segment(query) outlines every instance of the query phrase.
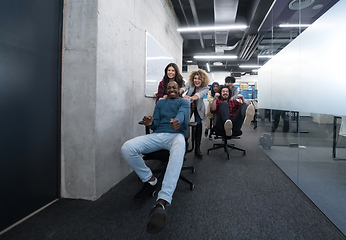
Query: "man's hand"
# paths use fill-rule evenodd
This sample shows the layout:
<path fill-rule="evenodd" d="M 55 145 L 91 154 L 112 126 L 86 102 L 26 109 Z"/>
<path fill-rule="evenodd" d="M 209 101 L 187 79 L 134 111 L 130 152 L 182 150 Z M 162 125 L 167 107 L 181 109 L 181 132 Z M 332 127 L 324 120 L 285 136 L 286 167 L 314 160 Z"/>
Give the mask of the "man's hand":
<path fill-rule="evenodd" d="M 242 94 L 238 94 L 237 98 L 240 99 L 244 104 L 245 102 L 245 100 Z"/>
<path fill-rule="evenodd" d="M 220 93 L 216 92 L 214 96 L 214 99 L 218 99 L 220 95 Z"/>
<path fill-rule="evenodd" d="M 180 123 L 178 119 L 170 119 L 170 123 L 173 130 L 178 130 L 180 127 Z"/>
<path fill-rule="evenodd" d="M 153 124 L 153 120 L 152 116 L 144 116 L 143 119 L 143 124 L 146 126 L 151 126 Z"/>

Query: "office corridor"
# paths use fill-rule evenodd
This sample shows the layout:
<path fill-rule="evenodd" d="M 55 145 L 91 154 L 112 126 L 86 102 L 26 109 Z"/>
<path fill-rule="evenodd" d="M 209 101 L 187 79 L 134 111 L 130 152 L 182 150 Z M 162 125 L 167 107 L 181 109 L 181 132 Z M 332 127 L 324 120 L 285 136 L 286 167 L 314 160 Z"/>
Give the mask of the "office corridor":
<path fill-rule="evenodd" d="M 194 165 L 197 173 L 184 172 L 185 176 L 194 181 L 195 190 L 191 191 L 188 184 L 180 181 L 175 192 L 171 207 L 167 207 L 168 220 L 166 228 L 157 235 L 148 235 L 145 231 L 147 217 L 156 199 L 151 198 L 140 202 L 135 202 L 131 199 L 142 185 L 133 172 L 96 201 L 61 199 L 29 219 L 2 235 L 0 239 L 22 240 L 39 239 L 168 239 L 340 239 L 346 239 L 342 234 L 277 166 L 262 151 L 258 146 L 257 134 L 253 127 L 243 128 L 244 132 L 241 139 L 232 141 L 238 146 L 246 149 L 246 155 L 234 150 L 230 152 L 229 161 L 222 149 L 213 151 L 207 156 L 206 151 L 216 140 L 211 141 L 203 136 L 202 147 L 204 155 L 203 159 L 195 159 L 193 153 L 188 153 L 185 165 Z"/>

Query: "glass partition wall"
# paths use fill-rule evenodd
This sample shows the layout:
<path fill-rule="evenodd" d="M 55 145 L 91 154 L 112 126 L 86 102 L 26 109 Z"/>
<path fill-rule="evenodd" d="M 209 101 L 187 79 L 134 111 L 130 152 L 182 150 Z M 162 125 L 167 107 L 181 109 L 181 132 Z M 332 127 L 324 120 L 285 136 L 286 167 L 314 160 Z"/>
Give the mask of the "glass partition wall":
<path fill-rule="evenodd" d="M 294 1 L 276 1 L 258 32 L 260 41 L 258 47 L 258 63 L 261 67 L 258 72 L 258 93 L 257 130 L 259 141 L 259 145 L 263 150 L 277 165 L 316 205 L 346 236 L 346 123 L 346 107 L 342 107 L 345 101 L 343 92 L 346 88 L 346 81 L 342 71 L 335 73 L 335 66 L 341 66 L 343 61 L 337 57 L 346 53 L 342 46 L 335 45 L 338 38 L 345 38 L 346 31 L 340 30 L 345 22 L 346 3 L 341 1 Z"/>

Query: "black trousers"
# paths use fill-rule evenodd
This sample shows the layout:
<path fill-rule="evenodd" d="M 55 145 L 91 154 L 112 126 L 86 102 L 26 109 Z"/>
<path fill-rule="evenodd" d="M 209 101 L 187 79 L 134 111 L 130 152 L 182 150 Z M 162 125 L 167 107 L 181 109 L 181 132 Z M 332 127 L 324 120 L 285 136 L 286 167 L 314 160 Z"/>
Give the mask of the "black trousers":
<path fill-rule="evenodd" d="M 280 116 L 282 117 L 283 121 L 283 132 L 288 132 L 289 130 L 289 111 L 277 110 L 272 110 L 272 127 L 271 131 L 274 133 L 277 128 L 279 124 L 280 120 Z"/>
<path fill-rule="evenodd" d="M 229 104 L 226 102 L 222 102 L 219 109 L 217 116 L 217 120 L 215 126 L 214 125 L 214 130 L 217 135 L 225 136 L 224 124 L 228 119 L 232 121 L 233 125 L 232 130 L 232 136 L 238 136 L 242 134 L 241 128 L 243 124 L 246 114 L 246 110 L 248 106 L 246 103 L 241 104 L 236 113 L 234 116 L 230 117 Z"/>

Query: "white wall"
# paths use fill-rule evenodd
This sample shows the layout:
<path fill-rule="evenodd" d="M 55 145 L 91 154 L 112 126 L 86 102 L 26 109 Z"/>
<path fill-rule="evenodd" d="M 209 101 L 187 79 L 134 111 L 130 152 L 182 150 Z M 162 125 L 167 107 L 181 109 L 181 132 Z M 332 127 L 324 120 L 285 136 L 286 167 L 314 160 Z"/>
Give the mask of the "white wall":
<path fill-rule="evenodd" d="M 122 158 L 120 151 L 122 144 L 128 139 L 144 134 L 144 127 L 137 125 L 144 115 L 152 114 L 154 107 L 154 98 L 145 98 L 145 77 L 146 31 L 152 35 L 173 57 L 176 63 L 181 67 L 182 53 L 182 39 L 177 31 L 178 23 L 170 0 L 130 0 L 126 1 L 110 0 L 93 0 L 81 1 L 65 0 L 64 23 L 63 66 L 62 115 L 62 197 L 73 198 L 96 199 L 129 174 L 132 170 Z"/>
<path fill-rule="evenodd" d="M 346 49 L 344 45 L 346 37 L 346 31 L 342 30 L 346 23 L 346 1 L 339 1 L 326 13 L 322 16 L 259 70 L 258 92 L 259 108 L 281 109 L 304 112 L 329 114 L 338 115 L 346 115 L 346 107 L 344 107 L 346 83 L 344 73 L 340 70 L 344 68 L 345 63 L 343 59 L 346 54 Z"/>

